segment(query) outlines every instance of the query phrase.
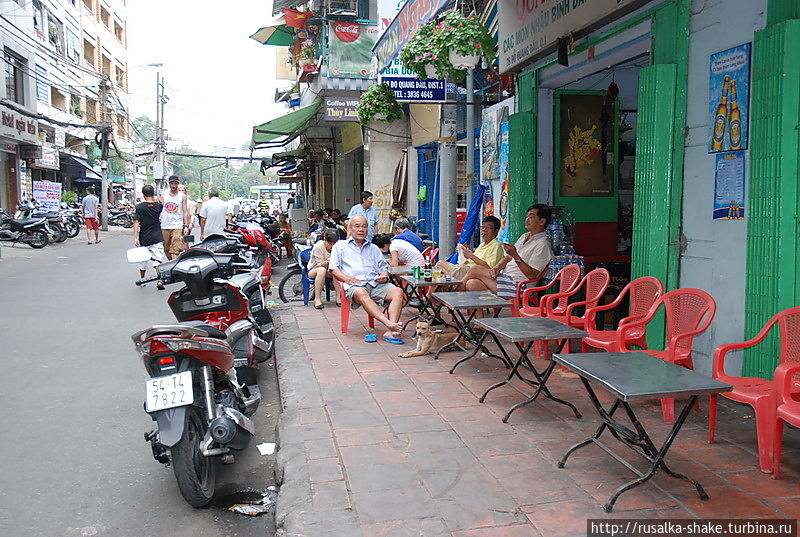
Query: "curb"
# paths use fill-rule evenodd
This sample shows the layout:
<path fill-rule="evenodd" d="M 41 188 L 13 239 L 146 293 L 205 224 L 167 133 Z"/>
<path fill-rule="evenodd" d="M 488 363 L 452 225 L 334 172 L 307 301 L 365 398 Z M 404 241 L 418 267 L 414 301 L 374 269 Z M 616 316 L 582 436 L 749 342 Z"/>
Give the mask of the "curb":
<path fill-rule="evenodd" d="M 310 537 L 323 536 L 357 523 L 357 517 L 352 509 L 316 512 L 313 507 L 313 494 L 306 457 L 306 441 L 333 439 L 333 434 L 328 419 L 323 423 L 302 424 L 301 417 L 303 409 L 320 409 L 322 405 L 321 391 L 300 334 L 295 316 L 290 308 L 276 308 L 280 321 L 276 338 L 276 362 L 282 409 L 278 424 L 277 437 L 278 447 L 275 470 L 276 482 L 280 485 L 276 508 L 276 536 L 281 537 Z"/>

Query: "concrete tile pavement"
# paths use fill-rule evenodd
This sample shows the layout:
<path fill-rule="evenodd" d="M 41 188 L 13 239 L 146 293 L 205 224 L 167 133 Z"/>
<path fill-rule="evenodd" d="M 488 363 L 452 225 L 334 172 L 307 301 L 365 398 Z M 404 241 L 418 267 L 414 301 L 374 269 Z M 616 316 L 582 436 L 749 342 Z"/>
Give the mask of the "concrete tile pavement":
<path fill-rule="evenodd" d="M 280 428 L 279 473 L 283 483 L 278 501 L 278 527 L 287 536 L 417 536 L 494 537 L 586 535 L 587 518 L 699 518 L 796 517 L 800 511 L 800 459 L 796 456 L 800 441 L 797 431 L 786 431 L 783 480 L 775 481 L 757 469 L 754 423 L 747 408 L 721 402 L 717 444 L 707 444 L 707 414 L 693 411 L 667 459 L 674 470 L 695 477 L 709 492 L 710 501 L 700 501 L 692 486 L 659 473 L 650 482 L 622 495 L 610 516 L 601 509 L 614 489 L 636 476 L 597 447 L 590 446 L 574 454 L 562 470 L 555 464 L 567 448 L 593 433 L 600 421 L 576 375 L 557 367 L 548 385 L 554 394 L 575 404 L 584 417 L 577 420 L 569 409 L 544 399 L 516 411 L 507 425 L 499 420 L 522 396 L 508 386 L 493 391 L 482 405 L 477 399 L 486 389 L 508 373 L 498 360 L 476 358 L 461 365 L 452 376 L 447 371 L 464 352 L 445 353 L 438 362 L 429 356 L 405 359 L 396 356 L 413 344 L 363 343 L 368 324 L 362 311 L 351 313 L 349 335 L 339 334 L 339 308 L 315 309 L 299 307 L 282 311 L 278 345 L 278 365 L 284 410 Z M 669 429 L 661 421 L 658 401 L 635 405 L 643 422 L 658 444 Z M 612 444 L 613 450 L 633 462 L 633 454 Z"/>

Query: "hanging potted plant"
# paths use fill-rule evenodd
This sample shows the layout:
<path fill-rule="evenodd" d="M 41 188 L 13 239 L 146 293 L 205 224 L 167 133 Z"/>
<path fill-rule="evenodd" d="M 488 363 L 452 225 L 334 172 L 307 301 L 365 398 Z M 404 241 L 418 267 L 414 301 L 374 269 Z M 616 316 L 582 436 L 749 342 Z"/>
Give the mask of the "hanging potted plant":
<path fill-rule="evenodd" d="M 397 101 L 394 92 L 385 84 L 379 84 L 371 87 L 361 95 L 359 104 L 357 108 L 357 112 L 360 124 L 365 125 L 371 120 L 379 120 L 389 123 L 400 119 L 404 116 L 402 107 Z"/>
<path fill-rule="evenodd" d="M 494 61 L 496 55 L 494 51 L 495 44 L 488 31 L 478 18 L 471 16 L 464 16 L 458 11 L 451 11 L 439 23 L 430 22 L 420 28 L 406 46 L 401 57 L 405 66 L 414 71 L 423 79 L 430 77 L 433 69 L 438 78 L 463 81 L 466 75 L 466 70 L 475 67 L 482 56 L 490 63 Z"/>
<path fill-rule="evenodd" d="M 298 65 L 302 66 L 316 64 L 317 60 L 317 56 L 316 47 L 312 44 L 305 44 L 301 49 L 297 56 L 298 60 Z"/>

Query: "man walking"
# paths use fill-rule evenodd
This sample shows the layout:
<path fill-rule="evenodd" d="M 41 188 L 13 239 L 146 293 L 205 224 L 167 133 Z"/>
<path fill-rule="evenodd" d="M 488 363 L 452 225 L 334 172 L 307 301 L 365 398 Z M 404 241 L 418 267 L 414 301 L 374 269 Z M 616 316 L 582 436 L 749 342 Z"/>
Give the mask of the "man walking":
<path fill-rule="evenodd" d="M 164 247 L 169 260 L 177 258 L 186 248 L 183 236 L 188 233 L 191 217 L 189 213 L 186 195 L 178 190 L 179 182 L 178 176 L 172 174 L 169 178 L 169 190 L 163 194 L 163 206 L 160 218 Z"/>
<path fill-rule="evenodd" d="M 228 211 L 228 204 L 219 198 L 219 193 L 217 187 L 211 187 L 208 192 L 209 198 L 202 206 L 199 214 L 200 218 L 200 240 L 202 241 L 207 236 L 214 233 L 221 233 L 225 228 Z"/>
<path fill-rule="evenodd" d="M 82 201 L 82 208 L 85 221 L 87 236 L 87 244 L 92 245 L 91 234 L 91 230 L 94 230 L 95 239 L 95 243 L 100 243 L 99 234 L 99 226 L 98 215 L 99 199 L 95 195 L 95 191 L 93 187 L 88 187 L 86 190 L 86 195 Z"/>
<path fill-rule="evenodd" d="M 361 203 L 354 205 L 350 210 L 348 214 L 348 220 L 357 215 L 363 215 L 367 219 L 369 228 L 366 238 L 366 242 L 371 242 L 375 232 L 375 227 L 378 220 L 377 212 L 373 206 L 373 194 L 368 191 L 363 191 L 360 195 Z"/>
<path fill-rule="evenodd" d="M 163 237 L 159 219 L 163 208 L 162 204 L 155 199 L 155 193 L 153 185 L 146 185 L 141 189 L 144 201 L 136 205 L 133 221 L 134 246 L 138 247 L 142 246 L 146 247 L 150 253 L 153 264 L 166 261 L 163 244 Z M 140 277 L 144 279 L 149 261 L 139 262 Z M 157 285 L 161 290 L 164 286 L 159 282 Z"/>

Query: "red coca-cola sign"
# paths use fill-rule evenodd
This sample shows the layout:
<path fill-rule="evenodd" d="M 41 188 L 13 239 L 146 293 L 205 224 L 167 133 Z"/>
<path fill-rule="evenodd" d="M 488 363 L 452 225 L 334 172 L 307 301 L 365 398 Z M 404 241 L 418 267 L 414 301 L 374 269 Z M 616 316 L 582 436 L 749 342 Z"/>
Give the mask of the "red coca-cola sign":
<path fill-rule="evenodd" d="M 344 21 L 336 21 L 333 25 L 333 29 L 336 36 L 343 42 L 352 42 L 358 39 L 360 32 L 360 24 L 356 22 Z"/>

